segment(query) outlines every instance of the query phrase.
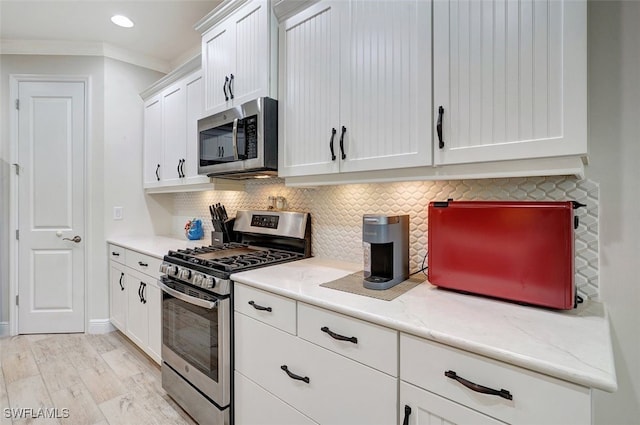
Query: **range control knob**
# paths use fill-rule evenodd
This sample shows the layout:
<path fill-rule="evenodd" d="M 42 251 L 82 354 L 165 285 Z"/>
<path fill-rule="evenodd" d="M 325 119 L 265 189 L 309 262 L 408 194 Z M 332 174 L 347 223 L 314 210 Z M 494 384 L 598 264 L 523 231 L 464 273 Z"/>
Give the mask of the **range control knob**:
<path fill-rule="evenodd" d="M 208 288 L 210 289 L 214 287 L 215 283 L 215 281 L 213 277 L 205 276 L 207 277 L 203 277 L 203 282 L 201 286 L 204 288 Z"/>
<path fill-rule="evenodd" d="M 193 282 L 192 283 L 197 286 L 202 286 L 203 278 L 204 277 L 200 274 L 196 274 L 193 278 Z"/>
<path fill-rule="evenodd" d="M 160 266 L 160 270 L 159 268 L 160 273 L 165 274 L 167 274 L 167 270 L 168 270 L 170 266 L 168 264 L 164 263 L 163 262 Z"/>
<path fill-rule="evenodd" d="M 178 275 L 179 271 L 180 270 L 178 266 L 170 266 L 168 269 L 168 274 L 170 274 L 176 276 Z"/>
<path fill-rule="evenodd" d="M 191 270 L 187 269 L 182 269 L 180 270 L 180 274 L 179 276 L 181 279 L 188 280 L 191 278 Z"/>

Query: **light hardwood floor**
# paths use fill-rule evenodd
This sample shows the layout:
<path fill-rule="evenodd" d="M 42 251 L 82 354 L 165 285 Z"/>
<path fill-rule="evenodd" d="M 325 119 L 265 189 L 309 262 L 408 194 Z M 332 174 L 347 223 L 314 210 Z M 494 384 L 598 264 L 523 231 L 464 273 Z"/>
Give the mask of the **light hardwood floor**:
<path fill-rule="evenodd" d="M 125 337 L 117 331 L 102 335 L 74 334 L 24 335 L 0 338 L 0 425 L 27 425 L 69 424 L 78 425 L 151 425 L 174 424 L 195 425 L 194 421 L 168 396 L 161 386 L 160 368 L 140 351 Z M 41 416 L 34 418 L 18 418 L 14 411 L 6 409 L 31 408 L 30 416 Z M 43 418 L 48 414 L 55 418 Z"/>

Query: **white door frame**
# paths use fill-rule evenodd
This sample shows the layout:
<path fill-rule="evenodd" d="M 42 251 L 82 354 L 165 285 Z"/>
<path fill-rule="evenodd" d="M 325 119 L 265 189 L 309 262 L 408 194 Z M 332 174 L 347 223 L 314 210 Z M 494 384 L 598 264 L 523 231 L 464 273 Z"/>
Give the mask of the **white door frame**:
<path fill-rule="evenodd" d="M 89 214 L 89 180 L 91 164 L 88 160 L 91 156 L 91 121 L 90 96 L 91 76 L 65 75 L 23 74 L 12 74 L 9 76 L 10 84 L 9 96 L 10 114 L 9 134 L 10 142 L 9 157 L 12 164 L 18 164 L 19 139 L 18 130 L 18 121 L 19 115 L 15 105 L 18 98 L 19 82 L 79 82 L 84 83 L 85 131 L 84 168 L 83 172 L 84 184 L 83 190 L 84 198 L 84 227 L 81 234 L 87 235 L 86 241 L 91 241 L 92 235 L 86 231 L 91 228 L 92 221 Z M 18 313 L 15 302 L 19 287 L 18 242 L 14 236 L 9 236 L 13 239 L 9 246 L 9 335 L 18 335 Z M 18 203 L 19 183 L 14 166 L 12 165 L 9 184 L 10 209 L 9 216 L 9 235 L 13 235 L 18 228 L 18 220 L 19 214 Z M 86 333 L 89 328 L 89 310 L 88 310 L 90 294 L 88 282 L 90 258 L 88 251 L 90 243 L 84 243 L 83 247 L 84 253 L 84 328 Z"/>

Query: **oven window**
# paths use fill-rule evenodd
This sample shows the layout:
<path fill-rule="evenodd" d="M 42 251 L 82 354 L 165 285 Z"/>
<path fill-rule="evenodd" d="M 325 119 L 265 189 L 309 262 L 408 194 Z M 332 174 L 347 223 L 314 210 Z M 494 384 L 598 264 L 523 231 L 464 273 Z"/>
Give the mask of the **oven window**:
<path fill-rule="evenodd" d="M 162 315 L 163 319 L 163 343 L 192 366 L 196 368 L 216 382 L 219 382 L 218 335 L 218 307 L 208 309 L 190 304 L 163 293 Z"/>

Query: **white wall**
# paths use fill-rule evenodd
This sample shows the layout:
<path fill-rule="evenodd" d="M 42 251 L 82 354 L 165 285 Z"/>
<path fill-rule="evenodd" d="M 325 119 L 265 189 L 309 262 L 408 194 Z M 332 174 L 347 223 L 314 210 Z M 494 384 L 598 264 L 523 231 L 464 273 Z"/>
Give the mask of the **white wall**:
<path fill-rule="evenodd" d="M 600 276 L 601 296 L 608 308 L 611 321 L 615 360 L 619 389 L 615 394 L 595 392 L 595 423 L 600 424 L 637 424 L 640 420 L 640 280 L 638 270 L 640 255 L 640 11 L 640 2 L 591 1 L 588 8 L 589 48 L 588 102 L 589 112 L 589 144 L 591 163 L 587 169 L 588 177 L 600 183 Z"/>
<path fill-rule="evenodd" d="M 105 58 L 105 154 L 104 158 L 105 184 L 104 214 L 105 218 L 105 237 L 135 234 L 164 234 L 169 232 L 171 220 L 171 198 L 167 195 L 144 196 L 142 176 L 143 134 L 143 99 L 137 94 L 165 75 L 116 60 Z M 123 207 L 123 220 L 113 220 L 113 209 L 116 205 Z"/>

